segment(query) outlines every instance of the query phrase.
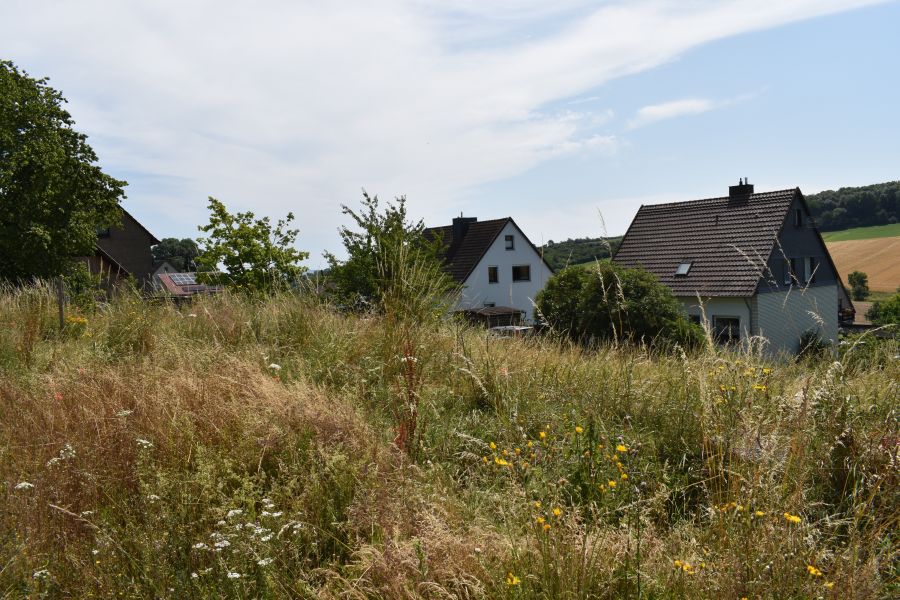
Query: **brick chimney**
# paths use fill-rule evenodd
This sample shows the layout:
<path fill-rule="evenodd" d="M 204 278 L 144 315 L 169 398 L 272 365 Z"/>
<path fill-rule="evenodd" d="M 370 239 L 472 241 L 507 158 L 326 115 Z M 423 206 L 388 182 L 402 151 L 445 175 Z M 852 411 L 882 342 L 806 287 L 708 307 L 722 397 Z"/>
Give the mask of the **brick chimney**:
<path fill-rule="evenodd" d="M 729 196 L 730 198 L 747 196 L 754 193 L 754 185 L 747 182 L 747 178 L 739 179 L 739 185 L 729 186 Z"/>
<path fill-rule="evenodd" d="M 452 239 L 453 243 L 459 242 L 466 234 L 471 223 L 477 222 L 477 217 L 463 217 L 461 212 L 460 217 L 454 218 L 452 222 Z"/>

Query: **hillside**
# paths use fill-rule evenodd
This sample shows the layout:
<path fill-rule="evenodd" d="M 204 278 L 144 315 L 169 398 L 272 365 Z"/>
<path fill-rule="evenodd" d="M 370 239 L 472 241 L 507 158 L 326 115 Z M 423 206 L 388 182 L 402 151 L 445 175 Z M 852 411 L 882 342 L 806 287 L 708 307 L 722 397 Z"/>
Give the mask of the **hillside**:
<path fill-rule="evenodd" d="M 558 270 L 566 266 L 587 263 L 599 259 L 609 258 L 615 251 L 622 238 L 622 236 L 606 238 L 584 238 L 570 239 L 560 242 L 549 241 L 546 245 L 539 248 L 547 262 L 554 270 Z"/>
<path fill-rule="evenodd" d="M 694 355 L 658 355 L 633 347 L 602 346 L 587 351 L 546 337 L 527 340 L 489 338 L 481 331 L 446 322 L 336 313 L 312 296 L 290 295 L 256 298 L 225 294 L 181 306 L 142 303 L 131 296 L 70 314 L 65 333 L 57 332 L 52 288 L 0 290 L 0 588 L 7 598 L 385 598 L 389 599 L 724 598 L 883 598 L 896 596 L 898 478 L 896 404 L 900 371 L 895 340 L 845 345 L 838 356 L 782 364 L 723 350 Z"/>
<path fill-rule="evenodd" d="M 811 211 L 822 231 L 833 231 L 859 227 L 900 223 L 900 180 L 859 187 L 846 187 L 835 191 L 831 190 L 805 196 Z"/>
<path fill-rule="evenodd" d="M 900 243 L 900 237 L 883 237 L 868 239 L 854 239 L 843 241 L 825 242 L 828 250 L 843 281 L 847 284 L 847 276 L 854 271 L 861 271 L 866 273 L 868 277 L 868 285 L 872 291 L 893 292 L 900 286 Z"/>
<path fill-rule="evenodd" d="M 900 222 L 895 224 L 855 228 L 843 230 L 826 232 L 822 233 L 823 239 L 827 242 L 849 241 L 856 240 L 864 240 L 880 238 L 900 237 Z"/>

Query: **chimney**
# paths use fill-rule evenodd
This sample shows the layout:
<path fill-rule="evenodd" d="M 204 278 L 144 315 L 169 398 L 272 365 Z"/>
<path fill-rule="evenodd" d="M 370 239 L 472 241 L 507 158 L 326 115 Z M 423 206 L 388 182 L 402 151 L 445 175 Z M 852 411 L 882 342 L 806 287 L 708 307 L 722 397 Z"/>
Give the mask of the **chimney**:
<path fill-rule="evenodd" d="M 729 186 L 729 196 L 730 198 L 747 196 L 754 193 L 754 185 L 748 183 L 746 178 L 740 179 L 738 185 Z"/>
<path fill-rule="evenodd" d="M 477 222 L 477 217 L 463 217 L 461 212 L 460 217 L 454 218 L 452 222 L 452 242 L 455 243 L 459 242 L 466 234 L 471 223 Z"/>

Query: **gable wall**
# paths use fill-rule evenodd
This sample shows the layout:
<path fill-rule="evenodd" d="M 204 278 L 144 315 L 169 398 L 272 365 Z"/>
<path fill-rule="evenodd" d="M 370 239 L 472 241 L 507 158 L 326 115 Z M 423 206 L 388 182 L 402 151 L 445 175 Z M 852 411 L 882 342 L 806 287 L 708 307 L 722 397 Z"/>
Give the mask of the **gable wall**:
<path fill-rule="evenodd" d="M 814 280 L 808 287 L 835 286 L 838 279 L 827 257 L 827 250 L 813 226 L 811 217 L 799 199 L 795 199 L 792 205 L 773 253 L 767 264 L 769 272 L 764 275 L 758 287 L 758 293 L 776 293 L 799 288 L 796 283 L 787 286 L 783 283 L 785 270 L 784 258 L 798 258 L 798 268 L 802 271 L 802 257 L 813 257 L 818 264 Z M 804 210 L 803 223 L 800 227 L 794 227 L 794 211 L 799 208 Z M 800 287 L 806 287 L 799 272 L 801 280 Z"/>
<path fill-rule="evenodd" d="M 101 237 L 97 239 L 97 245 L 113 258 L 134 277 L 139 286 L 148 285 L 153 272 L 153 258 L 151 250 L 154 240 L 131 216 L 123 212 L 121 227 L 111 227 L 109 237 Z"/>
<path fill-rule="evenodd" d="M 465 282 L 458 304 L 458 308 L 479 308 L 491 302 L 498 306 L 510 306 L 524 311 L 526 321 L 531 322 L 534 318 L 533 300 L 552 274 L 540 256 L 514 224 L 507 223 Z M 530 266 L 531 280 L 526 282 L 512 282 L 512 266 L 526 264 Z M 495 284 L 488 283 L 488 266 L 498 266 L 499 281 Z M 510 251 L 505 249 L 505 235 L 514 235 L 515 249 Z"/>
<path fill-rule="evenodd" d="M 795 355 L 799 349 L 800 338 L 804 332 L 812 330 L 818 333 L 823 340 L 835 345 L 838 340 L 838 289 L 835 284 L 810 287 L 804 290 L 796 289 L 774 293 L 758 294 L 755 299 L 758 314 L 759 334 L 768 339 L 767 351 L 771 354 Z"/>

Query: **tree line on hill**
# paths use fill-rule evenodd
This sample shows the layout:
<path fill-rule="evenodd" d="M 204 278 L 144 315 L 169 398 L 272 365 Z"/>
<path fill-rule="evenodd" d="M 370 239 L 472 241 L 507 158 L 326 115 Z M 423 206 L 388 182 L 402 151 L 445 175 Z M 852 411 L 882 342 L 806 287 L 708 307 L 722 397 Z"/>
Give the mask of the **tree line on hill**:
<path fill-rule="evenodd" d="M 556 271 L 570 265 L 576 265 L 610 258 L 615 252 L 623 236 L 613 237 L 583 238 L 570 239 L 560 242 L 549 241 L 539 249 L 548 265 Z"/>
<path fill-rule="evenodd" d="M 836 231 L 850 228 L 892 224 L 900 222 L 900 180 L 858 187 L 848 187 L 807 195 L 806 201 L 821 231 Z"/>

